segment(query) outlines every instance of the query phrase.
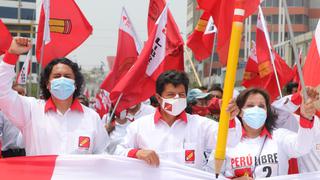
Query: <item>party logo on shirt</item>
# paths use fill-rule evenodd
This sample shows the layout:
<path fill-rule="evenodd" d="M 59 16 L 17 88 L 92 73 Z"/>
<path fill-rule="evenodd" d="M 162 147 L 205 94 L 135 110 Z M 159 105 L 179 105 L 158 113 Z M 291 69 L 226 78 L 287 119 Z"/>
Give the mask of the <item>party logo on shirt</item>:
<path fill-rule="evenodd" d="M 172 104 L 166 103 L 164 105 L 164 109 L 168 111 L 172 111 Z"/>
<path fill-rule="evenodd" d="M 79 138 L 79 142 L 78 147 L 80 148 L 89 149 L 90 145 L 90 137 L 84 136 L 80 136 Z"/>
<path fill-rule="evenodd" d="M 195 151 L 193 150 L 185 150 L 185 159 L 186 163 L 194 163 L 195 159 Z"/>
<path fill-rule="evenodd" d="M 235 169 L 234 172 L 234 173 L 236 177 L 240 177 L 244 176 L 248 177 L 252 177 L 252 172 L 251 167 L 246 167 L 244 168 Z"/>

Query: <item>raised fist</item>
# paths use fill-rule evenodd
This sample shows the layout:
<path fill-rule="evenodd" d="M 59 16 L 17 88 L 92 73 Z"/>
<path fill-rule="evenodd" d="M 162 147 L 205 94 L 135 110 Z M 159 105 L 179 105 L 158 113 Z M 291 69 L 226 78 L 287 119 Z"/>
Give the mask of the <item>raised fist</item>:
<path fill-rule="evenodd" d="M 9 53 L 14 54 L 20 55 L 28 52 L 32 47 L 31 40 L 27 38 L 19 37 L 15 37 L 12 41 L 9 49 L 8 50 Z"/>

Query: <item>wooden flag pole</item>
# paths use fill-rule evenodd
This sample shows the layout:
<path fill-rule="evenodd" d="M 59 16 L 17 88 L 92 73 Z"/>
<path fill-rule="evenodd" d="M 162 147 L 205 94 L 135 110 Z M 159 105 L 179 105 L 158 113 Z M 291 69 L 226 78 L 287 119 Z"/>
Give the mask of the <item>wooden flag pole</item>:
<path fill-rule="evenodd" d="M 235 0 L 235 7 L 233 19 L 231 36 L 227 64 L 223 95 L 222 102 L 219 125 L 217 141 L 216 149 L 215 154 L 215 168 L 216 178 L 218 178 L 223 163 L 225 158 L 226 150 L 227 139 L 229 126 L 230 114 L 226 110 L 229 102 L 232 98 L 234 86 L 235 85 L 236 73 L 237 67 L 241 41 L 243 29 L 243 22 L 245 17 L 245 11 L 243 8 L 243 4 L 244 0 Z"/>
<path fill-rule="evenodd" d="M 193 63 L 190 55 L 187 49 L 185 47 L 185 51 L 187 55 L 187 58 L 189 61 L 194 74 L 197 82 L 200 88 L 202 85 L 202 84 L 197 73 L 195 69 L 194 63 Z"/>

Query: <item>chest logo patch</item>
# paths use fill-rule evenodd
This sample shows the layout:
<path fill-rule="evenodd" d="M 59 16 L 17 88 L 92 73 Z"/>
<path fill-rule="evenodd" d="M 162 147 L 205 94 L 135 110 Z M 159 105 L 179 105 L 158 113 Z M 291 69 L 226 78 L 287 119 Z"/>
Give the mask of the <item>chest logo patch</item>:
<path fill-rule="evenodd" d="M 193 150 L 185 150 L 185 162 L 190 163 L 194 163 L 195 159 L 195 151 Z"/>
<path fill-rule="evenodd" d="M 90 145 L 90 137 L 84 136 L 80 136 L 79 139 L 78 147 L 80 148 L 89 149 Z"/>

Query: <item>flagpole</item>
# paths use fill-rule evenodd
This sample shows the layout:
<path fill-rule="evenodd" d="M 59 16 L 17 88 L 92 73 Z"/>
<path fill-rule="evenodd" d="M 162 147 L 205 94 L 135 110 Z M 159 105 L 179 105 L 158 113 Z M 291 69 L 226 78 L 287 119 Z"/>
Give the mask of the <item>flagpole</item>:
<path fill-rule="evenodd" d="M 227 141 L 228 131 L 229 127 L 230 113 L 226 111 L 230 100 L 232 99 L 234 87 L 235 86 L 236 74 L 238 62 L 240 47 L 243 29 L 244 23 L 243 23 L 245 16 L 245 10 L 243 6 L 244 0 L 235 0 L 235 7 L 233 16 L 231 36 L 227 63 L 226 74 L 224 84 L 224 88 L 223 93 L 221 110 L 219 124 L 217 140 L 215 154 L 215 170 L 216 178 L 218 178 L 225 158 Z"/>
<path fill-rule="evenodd" d="M 189 61 L 194 74 L 197 82 L 200 88 L 202 85 L 202 84 L 197 73 L 195 69 L 194 64 L 192 61 L 191 57 L 187 49 L 185 47 L 185 51 L 187 55 L 187 58 Z"/>
<path fill-rule="evenodd" d="M 123 93 L 121 93 L 117 100 L 115 105 L 110 116 L 110 118 L 108 118 L 107 123 L 108 125 L 111 121 L 111 117 L 112 118 L 119 103 L 123 95 Z"/>
<path fill-rule="evenodd" d="M 43 60 L 44 54 L 45 40 L 43 40 L 41 48 L 40 59 L 40 63 L 38 67 L 38 76 L 37 80 L 40 81 L 40 77 L 42 69 Z M 37 91 L 37 95 L 39 99 L 40 96 L 40 82 L 38 82 Z"/>
<path fill-rule="evenodd" d="M 210 67 L 209 76 L 209 80 L 207 89 L 209 92 L 211 85 L 212 76 L 212 72 L 213 60 L 215 51 L 214 50 L 215 48 L 216 34 L 215 32 L 214 35 L 213 47 L 210 61 Z"/>
<path fill-rule="evenodd" d="M 281 89 L 281 87 L 277 72 L 275 65 L 275 61 L 274 52 L 273 54 L 270 42 L 270 39 L 268 33 L 267 27 L 266 26 L 264 17 L 261 6 L 259 4 L 259 10 L 260 18 L 263 18 L 259 20 L 261 21 L 264 34 L 267 44 L 272 65 L 275 76 L 278 89 L 281 99 L 283 96 Z"/>
<path fill-rule="evenodd" d="M 302 67 L 301 69 L 301 64 L 298 57 L 297 46 L 294 39 L 294 35 L 293 33 L 292 26 L 288 10 L 287 2 L 288 1 L 284 0 L 283 1 L 284 10 L 286 18 L 288 24 L 288 28 L 290 37 L 290 41 L 293 48 L 294 55 L 297 66 L 299 76 L 302 89 L 302 92 L 304 100 L 308 99 L 307 98 L 307 94 L 306 89 L 305 82 L 303 78 Z"/>

